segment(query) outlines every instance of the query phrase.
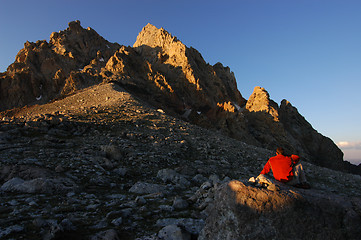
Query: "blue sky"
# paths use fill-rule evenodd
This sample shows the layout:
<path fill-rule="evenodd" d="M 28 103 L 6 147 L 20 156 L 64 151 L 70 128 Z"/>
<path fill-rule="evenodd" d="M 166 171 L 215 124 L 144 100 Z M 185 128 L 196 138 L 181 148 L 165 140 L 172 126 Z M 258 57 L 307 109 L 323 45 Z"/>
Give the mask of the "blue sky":
<path fill-rule="evenodd" d="M 256 85 L 263 87 L 269 92 L 272 99 L 279 103 L 283 99 L 289 100 L 310 123 L 318 131 L 340 145 L 345 154 L 345 160 L 361 162 L 361 96 L 359 92 L 361 88 L 361 0 L 279 0 L 191 1 L 186 0 L 178 1 L 143 0 L 133 1 L 83 1 L 79 0 L 39 1 L 0 0 L 0 72 L 6 71 L 7 66 L 13 62 L 17 53 L 26 41 L 48 40 L 52 32 L 66 29 L 70 21 L 79 19 L 84 28 L 91 27 L 106 39 L 111 42 L 132 46 L 136 39 L 137 35 L 148 22 L 160 28 L 161 26 L 188 46 L 196 48 L 208 63 L 213 64 L 220 62 L 229 67 L 235 74 L 240 92 L 247 100 Z"/>

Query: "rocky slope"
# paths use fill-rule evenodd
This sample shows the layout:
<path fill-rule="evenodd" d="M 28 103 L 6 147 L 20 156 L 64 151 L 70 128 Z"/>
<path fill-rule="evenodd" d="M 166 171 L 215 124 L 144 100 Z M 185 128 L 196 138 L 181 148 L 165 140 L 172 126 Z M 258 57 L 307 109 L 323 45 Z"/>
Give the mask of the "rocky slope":
<path fill-rule="evenodd" d="M 289 151 L 300 154 L 307 161 L 335 169 L 361 173 L 360 169 L 343 161 L 343 153 L 330 139 L 319 134 L 288 101 L 284 100 L 280 106 L 270 99 L 269 95 L 265 89 L 256 87 L 248 101 L 242 97 L 237 87 L 236 80 L 230 69 L 219 63 L 212 66 L 206 63 L 198 51 L 185 45 L 175 37 L 166 31 L 149 24 L 143 28 L 132 48 L 106 41 L 91 28 L 83 29 L 78 21 L 71 22 L 66 30 L 51 34 L 49 43 L 45 41 L 31 43 L 27 42 L 17 55 L 14 63 L 9 66 L 6 72 L 0 74 L 0 110 L 6 110 L 27 105 L 42 104 L 66 96 L 86 87 L 101 83 L 114 82 L 157 108 L 162 108 L 168 114 L 209 129 L 218 130 L 231 137 L 256 146 L 273 149 L 281 145 Z"/>
<path fill-rule="evenodd" d="M 360 218 L 361 177 L 332 170 L 304 162 L 307 177 L 312 185 L 312 190 L 302 190 L 290 188 L 277 191 L 253 187 L 243 191 L 246 200 L 250 194 L 261 210 L 256 214 L 230 211 L 217 216 L 218 210 L 209 215 L 209 209 L 224 204 L 219 198 L 227 199 L 222 187 L 234 178 L 246 182 L 250 177 L 258 175 L 268 158 L 273 155 L 273 151 L 253 146 L 226 136 L 219 131 L 211 131 L 165 114 L 163 110 L 152 107 L 114 83 L 106 83 L 83 89 L 75 94 L 48 104 L 25 107 L 12 112 L 13 117 L 7 117 L 9 112 L 1 112 L 0 140 L 0 239 L 194 239 L 198 238 L 219 239 L 211 230 L 215 219 L 234 215 L 258 225 L 244 224 L 246 231 L 259 230 L 263 224 L 267 224 L 266 230 L 251 235 L 262 240 L 262 236 L 275 237 L 281 229 L 273 214 L 262 214 L 264 196 L 277 196 L 283 200 L 284 191 L 301 198 L 311 194 L 313 203 L 323 203 L 321 210 L 307 212 L 308 219 L 321 219 L 319 215 L 332 216 L 332 226 L 339 234 L 337 239 L 354 239 L 354 232 L 344 233 L 358 225 Z M 234 223 L 227 220 L 217 228 L 221 233 L 228 229 L 230 234 L 234 234 Z M 316 240 L 320 229 L 310 228 L 315 222 L 310 220 L 307 230 L 312 230 Z M 348 199 L 342 203 L 336 199 Z M 241 225 L 239 231 L 245 228 Z"/>

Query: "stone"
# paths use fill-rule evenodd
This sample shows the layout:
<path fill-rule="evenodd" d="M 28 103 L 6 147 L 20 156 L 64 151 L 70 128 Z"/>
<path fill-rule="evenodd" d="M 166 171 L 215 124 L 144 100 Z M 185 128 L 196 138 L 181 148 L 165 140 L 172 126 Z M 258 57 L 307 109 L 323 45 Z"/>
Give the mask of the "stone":
<path fill-rule="evenodd" d="M 162 211 L 169 212 L 173 212 L 174 211 L 174 207 L 169 205 L 160 205 L 158 208 Z"/>
<path fill-rule="evenodd" d="M 34 226 L 38 228 L 43 227 L 48 223 L 43 219 L 41 218 L 37 218 L 32 221 L 32 222 Z"/>
<path fill-rule="evenodd" d="M 129 190 L 129 192 L 139 194 L 149 194 L 162 193 L 166 193 L 168 192 L 165 186 L 157 184 L 148 183 L 144 182 L 138 182 L 132 186 Z"/>
<path fill-rule="evenodd" d="M 93 229 L 103 229 L 107 227 L 108 226 L 108 222 L 107 219 L 103 219 L 96 224 L 90 227 Z"/>
<path fill-rule="evenodd" d="M 71 191 L 75 186 L 73 182 L 66 179 L 60 180 L 62 179 L 50 179 L 38 178 L 26 181 L 20 178 L 15 177 L 6 182 L 2 185 L 0 189 L 3 191 L 10 192 L 35 193 L 49 193 L 63 191 Z M 69 183 L 73 185 L 72 187 L 67 186 Z M 65 183 L 66 185 L 63 184 Z"/>
<path fill-rule="evenodd" d="M 195 183 L 200 184 L 206 181 L 208 179 L 201 174 L 199 174 L 195 175 L 192 179 L 192 181 L 197 182 Z"/>
<path fill-rule="evenodd" d="M 181 188 L 185 188 L 189 186 L 190 184 L 190 182 L 182 175 L 178 173 L 174 170 L 170 169 L 163 169 L 158 171 L 157 176 L 160 179 L 165 183 L 170 182 L 174 184 L 175 184 Z"/>
<path fill-rule="evenodd" d="M 61 225 L 65 231 L 72 231 L 76 230 L 76 227 L 70 219 L 69 219 L 66 218 L 62 220 L 60 224 L 61 224 Z"/>
<path fill-rule="evenodd" d="M 135 202 L 139 205 L 143 205 L 147 203 L 145 202 L 147 202 L 145 198 L 141 196 L 137 196 L 135 200 Z"/>
<path fill-rule="evenodd" d="M 181 210 L 186 209 L 190 206 L 189 205 L 187 201 L 180 198 L 176 197 L 173 202 L 173 203 L 172 207 L 177 210 Z"/>
<path fill-rule="evenodd" d="M 118 161 L 122 160 L 123 158 L 123 154 L 120 148 L 116 146 L 112 145 L 108 145 L 110 146 L 101 146 L 101 148 L 107 158 L 112 159 Z"/>
<path fill-rule="evenodd" d="M 26 182 L 22 179 L 18 178 L 13 178 L 3 184 L 0 189 L 3 191 L 8 191 L 10 192 L 19 190 L 22 187 L 18 187 L 20 186 Z"/>
<path fill-rule="evenodd" d="M 175 225 L 168 225 L 160 230 L 158 234 L 158 237 L 163 240 L 190 240 L 192 235 L 179 227 Z"/>
<path fill-rule="evenodd" d="M 112 171 L 120 176 L 124 177 L 127 173 L 128 170 L 125 168 L 121 167 L 121 168 L 112 169 L 114 170 Z"/>
<path fill-rule="evenodd" d="M 220 182 L 219 176 L 214 174 L 210 176 L 209 179 L 210 181 L 213 185 Z"/>
<path fill-rule="evenodd" d="M 60 165 L 58 165 L 55 169 L 56 172 L 59 173 L 63 172 L 66 170 Z"/>
<path fill-rule="evenodd" d="M 7 236 L 15 232 L 20 232 L 24 231 L 24 227 L 19 225 L 13 225 L 8 227 L 3 230 L 2 228 L 0 231 L 0 238 L 6 237 Z"/>
<path fill-rule="evenodd" d="M 213 186 L 211 182 L 207 181 L 203 183 L 200 187 L 200 189 L 205 190 L 209 189 Z"/>
<path fill-rule="evenodd" d="M 120 226 L 122 224 L 123 220 L 123 218 L 121 217 L 118 218 L 113 220 L 112 221 L 111 223 L 116 226 Z"/>
<path fill-rule="evenodd" d="M 174 218 L 167 218 L 163 219 L 158 219 L 156 223 L 156 226 L 164 227 L 170 225 L 175 225 L 183 228 L 188 232 L 195 235 L 198 235 L 204 226 L 204 220 L 200 219 L 188 218 L 178 218 L 180 219 Z"/>
<path fill-rule="evenodd" d="M 57 221 L 48 221 L 48 226 L 49 224 L 50 229 L 47 230 L 43 236 L 43 239 L 45 240 L 49 240 L 59 238 L 64 232 L 63 226 L 62 225 L 57 223 Z"/>
<path fill-rule="evenodd" d="M 110 230 L 103 231 L 98 233 L 90 238 L 92 240 L 120 240 L 119 236 L 116 230 L 112 229 L 108 229 Z"/>

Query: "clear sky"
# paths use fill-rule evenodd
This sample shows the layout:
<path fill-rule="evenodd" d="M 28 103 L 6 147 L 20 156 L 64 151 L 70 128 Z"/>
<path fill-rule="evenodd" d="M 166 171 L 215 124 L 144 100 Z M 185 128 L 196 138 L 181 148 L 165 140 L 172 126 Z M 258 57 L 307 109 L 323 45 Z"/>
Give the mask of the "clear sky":
<path fill-rule="evenodd" d="M 106 39 L 111 42 L 132 46 L 138 34 L 147 23 L 151 23 L 158 28 L 162 27 L 182 41 L 186 46 L 196 48 L 208 63 L 213 64 L 220 62 L 229 67 L 235 74 L 240 92 L 247 100 L 256 85 L 263 87 L 270 93 L 271 98 L 279 104 L 282 99 L 288 99 L 318 132 L 330 138 L 341 147 L 345 154 L 345 160 L 361 163 L 361 0 L 233 0 L 228 1 L 198 0 L 188 1 L 156 0 L 104 1 L 58 0 L 35 1 L 21 0 L 0 0 L 0 72 L 6 71 L 7 66 L 13 62 L 17 53 L 26 41 L 48 40 L 52 32 L 66 29 L 70 21 L 79 20 L 84 28 L 91 27 Z"/>

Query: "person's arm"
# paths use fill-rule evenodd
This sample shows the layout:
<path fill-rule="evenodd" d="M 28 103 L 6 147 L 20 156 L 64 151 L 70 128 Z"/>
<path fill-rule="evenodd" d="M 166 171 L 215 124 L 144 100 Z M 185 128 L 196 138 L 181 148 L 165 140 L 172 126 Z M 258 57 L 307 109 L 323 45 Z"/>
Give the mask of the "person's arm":
<path fill-rule="evenodd" d="M 293 165 L 295 165 L 300 161 L 300 157 L 297 155 L 291 155 L 292 161 L 293 161 Z"/>
<path fill-rule="evenodd" d="M 262 175 L 267 174 L 271 171 L 271 166 L 268 160 L 260 174 L 264 174 Z"/>

